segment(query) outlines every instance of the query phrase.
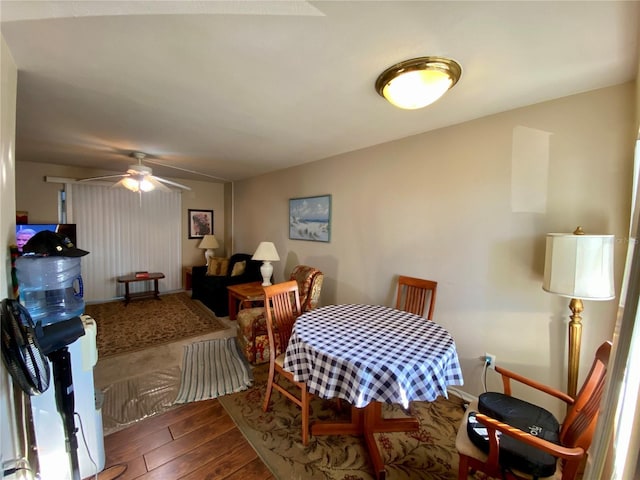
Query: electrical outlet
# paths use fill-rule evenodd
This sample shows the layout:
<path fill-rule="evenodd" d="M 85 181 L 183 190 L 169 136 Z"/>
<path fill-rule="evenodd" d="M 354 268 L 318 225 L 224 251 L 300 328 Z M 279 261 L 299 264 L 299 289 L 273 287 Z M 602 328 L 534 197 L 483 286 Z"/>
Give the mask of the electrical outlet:
<path fill-rule="evenodd" d="M 484 360 L 485 358 L 485 363 L 487 363 L 488 367 L 492 369 L 495 369 L 496 360 L 496 356 L 492 354 L 488 353 L 485 353 Z"/>

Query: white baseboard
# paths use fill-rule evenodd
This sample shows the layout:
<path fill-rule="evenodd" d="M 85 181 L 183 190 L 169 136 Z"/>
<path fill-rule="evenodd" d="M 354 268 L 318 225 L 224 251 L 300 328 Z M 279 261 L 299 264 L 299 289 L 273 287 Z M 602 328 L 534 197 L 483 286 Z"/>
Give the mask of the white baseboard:
<path fill-rule="evenodd" d="M 455 395 L 461 398 L 466 402 L 470 403 L 478 399 L 477 398 L 477 397 L 456 388 L 447 388 L 447 393 Z"/>

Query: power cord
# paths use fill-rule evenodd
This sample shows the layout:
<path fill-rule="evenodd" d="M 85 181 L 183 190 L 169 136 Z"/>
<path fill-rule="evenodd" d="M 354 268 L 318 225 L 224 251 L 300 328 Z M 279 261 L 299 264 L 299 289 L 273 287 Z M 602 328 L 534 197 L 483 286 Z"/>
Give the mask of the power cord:
<path fill-rule="evenodd" d="M 14 474 L 18 472 L 19 471 L 27 471 L 31 473 L 33 476 L 33 471 L 31 468 L 25 467 L 14 467 L 7 469 L 3 470 L 3 478 Z"/>
<path fill-rule="evenodd" d="M 487 359 L 485 359 L 481 378 L 484 391 L 486 394 L 487 390 L 486 382 L 487 376 L 487 371 L 490 364 L 490 361 Z"/>
<path fill-rule="evenodd" d="M 78 421 L 80 427 L 81 437 L 89 459 L 94 468 L 95 473 L 94 478 L 96 480 L 98 479 L 98 467 L 91 455 L 85 435 L 82 419 L 78 412 L 73 412 Z"/>
<path fill-rule="evenodd" d="M 77 417 L 80 428 L 81 436 L 89 459 L 93 466 L 96 473 L 93 475 L 94 480 L 100 480 L 100 472 L 98 472 L 98 467 L 91 455 L 86 439 L 83 425 L 82 420 L 78 412 L 74 412 L 74 415 Z M 126 464 L 114 464 L 109 467 L 102 472 L 108 475 L 110 480 L 115 480 L 119 478 L 126 472 L 128 465 Z M 111 472 L 107 472 L 111 469 L 118 470 L 117 466 L 123 468 L 117 473 Z"/>

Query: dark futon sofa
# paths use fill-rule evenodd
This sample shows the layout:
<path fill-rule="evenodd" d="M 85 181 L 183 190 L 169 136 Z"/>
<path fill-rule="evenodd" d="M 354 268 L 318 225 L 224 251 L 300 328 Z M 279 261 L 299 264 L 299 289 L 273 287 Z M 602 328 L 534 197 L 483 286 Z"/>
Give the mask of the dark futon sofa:
<path fill-rule="evenodd" d="M 261 261 L 251 260 L 251 254 L 237 253 L 229 258 L 227 269 L 225 275 L 207 275 L 208 266 L 196 266 L 192 268 L 192 298 L 200 301 L 220 317 L 228 315 L 228 297 L 227 286 L 258 281 L 262 281 L 262 277 L 260 271 Z M 246 262 L 244 270 L 241 274 L 232 276 L 235 264 L 243 261 Z"/>

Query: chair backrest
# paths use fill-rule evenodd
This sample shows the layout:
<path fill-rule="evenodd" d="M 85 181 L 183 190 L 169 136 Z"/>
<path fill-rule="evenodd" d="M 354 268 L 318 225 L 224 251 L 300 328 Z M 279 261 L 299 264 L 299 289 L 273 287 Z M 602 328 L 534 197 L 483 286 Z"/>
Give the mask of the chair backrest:
<path fill-rule="evenodd" d="M 304 312 L 314 309 L 318 306 L 319 298 L 324 276 L 322 272 L 316 268 L 304 265 L 298 265 L 291 271 L 290 280 L 294 280 L 298 283 L 301 311 Z"/>
<path fill-rule="evenodd" d="M 396 308 L 407 312 L 426 317 L 428 320 L 432 320 L 436 297 L 437 285 L 436 281 L 427 280 L 400 275 L 398 281 Z"/>
<path fill-rule="evenodd" d="M 589 373 L 573 404 L 568 410 L 561 429 L 560 436 L 561 444 L 568 447 L 581 447 L 586 451 L 591 443 L 596 425 L 602 397 L 605 386 L 605 380 L 612 344 L 608 341 L 599 346 Z"/>
<path fill-rule="evenodd" d="M 264 287 L 265 303 L 265 316 L 270 348 L 270 360 L 274 360 L 278 350 L 285 350 L 289 341 L 295 321 L 301 312 L 299 295 L 297 282 L 293 280 Z"/>

